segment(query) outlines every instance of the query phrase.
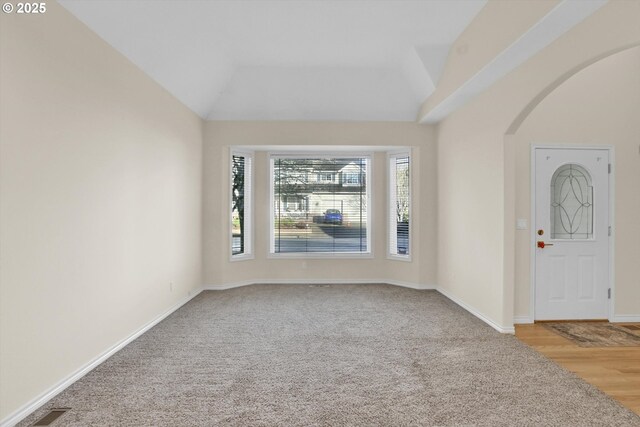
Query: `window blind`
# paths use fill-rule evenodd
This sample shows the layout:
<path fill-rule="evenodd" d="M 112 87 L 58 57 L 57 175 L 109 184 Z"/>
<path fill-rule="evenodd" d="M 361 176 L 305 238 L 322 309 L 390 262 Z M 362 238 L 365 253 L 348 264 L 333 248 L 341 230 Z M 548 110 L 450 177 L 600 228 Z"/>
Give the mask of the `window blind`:
<path fill-rule="evenodd" d="M 410 253 L 410 202 L 410 158 L 408 153 L 389 155 L 388 173 L 389 179 L 389 207 L 388 217 L 389 221 L 388 230 L 389 254 L 397 256 L 408 256 Z"/>
<path fill-rule="evenodd" d="M 370 159 L 366 157 L 312 157 L 298 158 L 273 156 L 271 160 L 272 174 L 273 226 L 272 253 L 326 253 L 330 254 L 369 253 L 368 224 L 368 174 Z"/>
<path fill-rule="evenodd" d="M 245 153 L 233 153 L 231 161 L 231 184 L 232 188 L 231 217 L 232 228 L 231 245 L 232 256 L 248 255 L 252 253 L 252 208 L 252 156 Z"/>

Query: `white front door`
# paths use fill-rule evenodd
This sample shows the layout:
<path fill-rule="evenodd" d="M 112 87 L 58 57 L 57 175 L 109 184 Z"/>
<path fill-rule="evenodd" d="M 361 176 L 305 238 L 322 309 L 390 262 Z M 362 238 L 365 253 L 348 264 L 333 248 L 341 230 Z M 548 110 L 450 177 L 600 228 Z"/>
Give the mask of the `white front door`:
<path fill-rule="evenodd" d="M 600 319 L 608 319 L 609 277 L 609 149 L 571 149 L 535 148 L 534 153 L 535 216 L 534 220 L 535 282 L 535 320 Z"/>

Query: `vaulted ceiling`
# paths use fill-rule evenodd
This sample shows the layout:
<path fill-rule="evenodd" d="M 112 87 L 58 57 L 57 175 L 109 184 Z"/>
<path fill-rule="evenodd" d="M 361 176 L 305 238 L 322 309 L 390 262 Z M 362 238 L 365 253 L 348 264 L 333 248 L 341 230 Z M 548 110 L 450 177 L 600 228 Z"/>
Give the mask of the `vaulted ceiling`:
<path fill-rule="evenodd" d="M 421 106 L 437 86 L 452 44 L 486 4 L 486 0 L 360 0 L 263 1 L 143 0 L 116 1 L 110 0 L 60 0 L 63 6 L 172 94 L 204 119 L 219 120 L 368 120 L 415 121 Z"/>

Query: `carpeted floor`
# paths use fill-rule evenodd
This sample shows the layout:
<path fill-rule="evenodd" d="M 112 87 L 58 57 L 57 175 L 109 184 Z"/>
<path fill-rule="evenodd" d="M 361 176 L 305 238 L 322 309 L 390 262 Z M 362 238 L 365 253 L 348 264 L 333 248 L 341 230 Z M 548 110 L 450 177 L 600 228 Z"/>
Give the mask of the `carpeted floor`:
<path fill-rule="evenodd" d="M 508 335 L 501 335 L 435 291 L 419 291 L 386 285 L 257 285 L 224 291 L 204 292 L 27 418 L 21 425 L 30 425 L 51 407 L 68 407 L 72 409 L 53 424 L 57 426 L 448 426 L 457 425 L 506 426 L 640 426 L 640 418 L 599 391 Z"/>

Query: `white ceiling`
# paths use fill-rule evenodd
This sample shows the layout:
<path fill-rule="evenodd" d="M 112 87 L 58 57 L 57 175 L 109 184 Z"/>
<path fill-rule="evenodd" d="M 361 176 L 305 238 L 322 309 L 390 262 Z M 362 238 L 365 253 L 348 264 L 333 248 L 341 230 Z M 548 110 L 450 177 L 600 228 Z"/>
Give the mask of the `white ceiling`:
<path fill-rule="evenodd" d="M 415 121 L 420 105 L 433 90 L 442 71 L 450 46 L 485 4 L 487 0 L 398 0 L 388 1 L 360 0 L 263 1 L 145 0 L 114 1 L 110 0 L 60 0 L 62 5 L 165 88 L 203 118 L 233 120 L 376 120 Z"/>

